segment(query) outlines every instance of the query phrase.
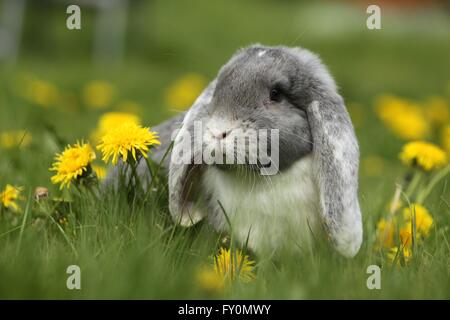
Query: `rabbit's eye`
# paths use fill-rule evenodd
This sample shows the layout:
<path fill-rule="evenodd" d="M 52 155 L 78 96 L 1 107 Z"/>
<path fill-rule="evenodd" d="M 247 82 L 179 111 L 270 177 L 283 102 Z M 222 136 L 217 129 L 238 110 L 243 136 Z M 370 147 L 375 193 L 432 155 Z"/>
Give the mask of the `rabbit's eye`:
<path fill-rule="evenodd" d="M 270 100 L 276 102 L 280 102 L 281 100 L 282 95 L 280 90 L 275 88 L 270 91 Z"/>

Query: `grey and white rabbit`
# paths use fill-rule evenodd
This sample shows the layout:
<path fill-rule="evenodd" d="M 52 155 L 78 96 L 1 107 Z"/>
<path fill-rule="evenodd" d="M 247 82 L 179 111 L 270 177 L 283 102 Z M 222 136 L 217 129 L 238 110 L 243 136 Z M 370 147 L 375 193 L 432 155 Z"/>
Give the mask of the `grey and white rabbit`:
<path fill-rule="evenodd" d="M 351 257 L 358 253 L 362 240 L 362 223 L 357 193 L 358 179 L 359 150 L 353 127 L 342 98 L 337 91 L 335 83 L 327 69 L 316 55 L 305 49 L 280 46 L 272 47 L 254 45 L 237 52 L 220 70 L 217 76 L 207 87 L 187 112 L 154 128 L 160 134 L 162 146 L 153 156 L 159 161 L 173 138 L 174 143 L 171 155 L 166 163 L 169 183 L 169 209 L 174 221 L 184 226 L 190 226 L 205 218 L 217 231 L 229 232 L 230 224 L 235 238 L 258 253 L 293 248 L 303 248 L 310 245 L 315 233 L 319 234 L 324 230 L 334 248 L 344 256 Z M 197 120 L 203 124 L 201 145 L 193 143 L 192 159 L 205 148 L 212 145 L 233 143 L 232 131 L 239 130 L 279 129 L 279 151 L 278 173 L 274 175 L 262 175 L 257 166 L 251 164 L 229 165 L 179 162 L 175 158 L 183 151 L 180 137 L 187 133 L 194 137 L 194 124 Z M 145 175 L 145 165 L 140 165 L 140 172 Z"/>

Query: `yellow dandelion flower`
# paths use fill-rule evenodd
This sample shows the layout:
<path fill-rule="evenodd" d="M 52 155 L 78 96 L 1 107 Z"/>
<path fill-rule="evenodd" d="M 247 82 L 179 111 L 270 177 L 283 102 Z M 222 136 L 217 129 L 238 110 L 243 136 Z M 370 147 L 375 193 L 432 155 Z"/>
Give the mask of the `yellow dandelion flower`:
<path fill-rule="evenodd" d="M 402 139 L 411 140 L 422 139 L 429 136 L 431 130 L 430 125 L 424 115 L 422 108 L 418 105 L 407 100 L 391 96 L 383 96 L 378 99 L 376 105 L 376 112 L 381 120 L 390 128 L 392 132 Z"/>
<path fill-rule="evenodd" d="M 124 123 L 129 122 L 139 125 L 141 122 L 140 118 L 136 115 L 131 113 L 121 112 L 109 112 L 102 115 L 99 120 L 97 128 L 91 136 L 92 140 L 98 143 L 103 136 L 112 128 L 118 127 Z"/>
<path fill-rule="evenodd" d="M 395 265 L 399 266 L 402 262 L 406 265 L 409 263 L 412 257 L 412 252 L 409 248 L 405 247 L 404 246 L 400 252 L 398 247 L 393 247 L 387 255 L 388 261 L 390 264 L 394 264 L 394 261 L 396 261 Z"/>
<path fill-rule="evenodd" d="M 411 222 L 407 222 L 399 231 L 399 235 L 401 243 L 402 246 L 406 247 L 410 247 L 412 244 L 412 224 Z"/>
<path fill-rule="evenodd" d="M 75 145 L 67 146 L 63 152 L 56 155 L 55 159 L 56 161 L 50 169 L 51 171 L 55 171 L 57 173 L 50 178 L 53 184 L 61 184 L 59 188 L 70 187 L 71 183 L 76 181 L 86 173 L 90 167 L 91 162 L 96 158 L 96 156 L 92 148 L 88 143 L 78 142 Z"/>
<path fill-rule="evenodd" d="M 23 187 L 18 187 L 7 184 L 5 188 L 0 194 L 0 205 L 1 205 L 6 208 L 10 209 L 15 212 L 19 212 L 20 208 L 16 201 L 19 200 L 24 199 L 19 194 L 23 191 Z"/>
<path fill-rule="evenodd" d="M 447 163 L 447 156 L 445 152 L 437 146 L 433 144 L 421 141 L 414 141 L 404 145 L 402 151 L 399 156 L 402 162 L 406 165 L 414 167 L 418 167 L 426 171 L 428 171 L 439 168 L 443 166 Z"/>
<path fill-rule="evenodd" d="M 449 106 L 447 102 L 444 98 L 435 96 L 429 98 L 425 103 L 425 112 L 428 119 L 433 123 L 440 125 L 445 125 L 449 121 L 450 117 L 450 113 Z"/>
<path fill-rule="evenodd" d="M 377 224 L 377 240 L 378 244 L 385 248 L 389 248 L 393 246 L 394 245 L 396 229 L 396 223 L 393 219 L 389 220 L 383 219 L 378 220 L 380 221 Z"/>
<path fill-rule="evenodd" d="M 206 84 L 205 79 L 201 76 L 197 74 L 187 74 L 178 80 L 170 86 L 166 92 L 166 102 L 168 106 L 178 109 L 183 110 L 191 106 L 192 104 L 200 94 L 204 88 Z"/>
<path fill-rule="evenodd" d="M 107 164 L 112 156 L 112 164 L 117 165 L 120 156 L 125 163 L 131 156 L 136 162 L 137 158 L 135 154 L 139 153 L 146 158 L 150 147 L 161 144 L 160 143 L 156 132 L 151 132 L 149 128 L 146 128 L 131 122 L 126 122 L 119 126 L 110 130 L 102 137 L 101 142 L 97 147 L 97 149 L 101 150 L 103 156 L 102 159 Z"/>
<path fill-rule="evenodd" d="M 442 144 L 447 153 L 447 154 L 450 158 L 450 125 L 446 125 L 442 130 L 441 138 L 442 142 Z"/>
<path fill-rule="evenodd" d="M 99 180 L 103 180 L 106 177 L 107 173 L 107 169 L 105 167 L 97 165 L 92 165 L 92 170 L 96 173 L 97 177 Z"/>
<path fill-rule="evenodd" d="M 197 272 L 196 277 L 197 283 L 201 290 L 210 293 L 219 293 L 224 290 L 225 284 L 223 277 L 219 274 L 211 267 L 203 267 Z"/>
<path fill-rule="evenodd" d="M 59 100 L 59 91 L 57 87 L 51 83 L 41 79 L 33 78 L 28 84 L 25 90 L 25 97 L 31 102 L 43 107 L 47 108 L 56 105 Z"/>
<path fill-rule="evenodd" d="M 427 236 L 433 224 L 433 219 L 431 215 L 427 209 L 421 205 L 416 203 L 412 203 L 411 208 L 403 208 L 403 219 L 409 223 L 412 223 L 413 215 L 415 218 L 415 226 L 417 235 L 422 236 Z M 409 225 L 410 229 L 411 231 L 411 225 Z"/>
<path fill-rule="evenodd" d="M 31 134 L 24 130 L 19 130 L 17 131 L 12 131 L 0 133 L 0 147 L 7 149 L 18 147 L 25 147 L 29 145 L 31 143 L 32 139 Z"/>
<path fill-rule="evenodd" d="M 85 85 L 83 89 L 83 98 L 85 105 L 91 108 L 96 109 L 103 109 L 108 107 L 112 102 L 115 94 L 115 90 L 113 86 L 109 83 L 104 81 L 96 80 L 97 81 L 92 81 Z"/>
<path fill-rule="evenodd" d="M 237 275 L 239 280 L 245 283 L 251 281 L 255 279 L 254 266 L 254 261 L 250 260 L 248 256 L 244 254 L 241 250 L 236 250 L 235 252 L 231 252 L 229 249 L 221 248 L 220 247 L 219 254 L 214 257 L 214 269 L 216 273 L 220 275 L 224 279 L 230 281 L 235 280 Z"/>

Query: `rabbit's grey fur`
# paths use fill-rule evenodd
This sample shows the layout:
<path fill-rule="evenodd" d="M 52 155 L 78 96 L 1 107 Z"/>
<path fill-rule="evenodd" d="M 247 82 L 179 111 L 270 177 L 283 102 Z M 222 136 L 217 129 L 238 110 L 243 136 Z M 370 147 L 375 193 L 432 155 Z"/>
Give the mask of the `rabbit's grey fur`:
<path fill-rule="evenodd" d="M 280 248 L 305 246 L 306 233 L 314 232 L 322 225 L 331 242 L 339 252 L 346 256 L 354 256 L 358 251 L 362 241 L 362 230 L 361 215 L 357 196 L 359 152 L 352 124 L 342 99 L 330 74 L 317 56 L 305 49 L 256 45 L 238 51 L 220 70 L 217 77 L 207 87 L 188 112 L 153 129 L 159 132 L 163 145 L 153 156 L 160 160 L 171 140 L 170 136 L 175 128 L 180 128 L 179 135 L 193 130 L 193 121 L 201 120 L 207 129 L 224 131 L 236 129 L 279 129 L 279 144 L 280 172 L 275 176 L 263 177 L 249 165 L 240 170 L 224 170 L 219 166 L 178 164 L 168 159 L 166 163 L 169 175 L 169 207 L 174 221 L 186 226 L 191 225 L 205 217 L 218 231 L 229 230 L 225 215 L 217 200 L 221 202 L 230 218 L 234 234 L 243 244 L 248 237 L 250 247 L 261 252 L 265 249 L 276 250 Z M 279 103 L 269 100 L 270 90 L 276 86 L 283 94 Z M 176 138 L 172 156 L 181 150 Z M 145 166 L 141 164 L 140 172 L 145 175 Z M 204 143 L 210 143 L 215 138 L 210 137 Z"/>

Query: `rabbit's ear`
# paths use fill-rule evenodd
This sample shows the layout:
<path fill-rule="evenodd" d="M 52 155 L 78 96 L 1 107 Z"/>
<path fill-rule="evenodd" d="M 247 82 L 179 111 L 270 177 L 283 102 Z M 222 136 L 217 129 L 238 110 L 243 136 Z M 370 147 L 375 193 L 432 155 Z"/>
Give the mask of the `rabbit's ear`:
<path fill-rule="evenodd" d="M 323 221 L 333 244 L 338 251 L 345 256 L 352 257 L 358 252 L 362 241 L 362 225 L 360 208 L 358 200 L 358 182 L 359 148 L 352 124 L 342 98 L 338 93 L 334 82 L 326 68 L 320 62 L 319 58 L 305 50 L 300 50 L 296 53 L 301 60 L 302 65 L 309 74 L 308 79 L 303 86 L 303 90 L 307 90 L 310 102 L 305 106 L 313 142 L 313 159 L 314 176 L 320 192 L 320 204 Z"/>
<path fill-rule="evenodd" d="M 169 209 L 172 217 L 175 222 L 183 226 L 191 226 L 197 223 L 205 216 L 206 212 L 198 202 L 199 195 L 198 188 L 200 183 L 198 180 L 201 174 L 201 162 L 195 160 L 201 158 L 202 146 L 193 140 L 202 138 L 194 135 L 194 127 L 196 121 L 202 121 L 202 119 L 209 111 L 209 107 L 215 87 L 217 81 L 213 80 L 197 99 L 185 116 L 182 124 L 179 130 L 174 134 L 173 139 L 174 142 L 169 167 Z"/>

